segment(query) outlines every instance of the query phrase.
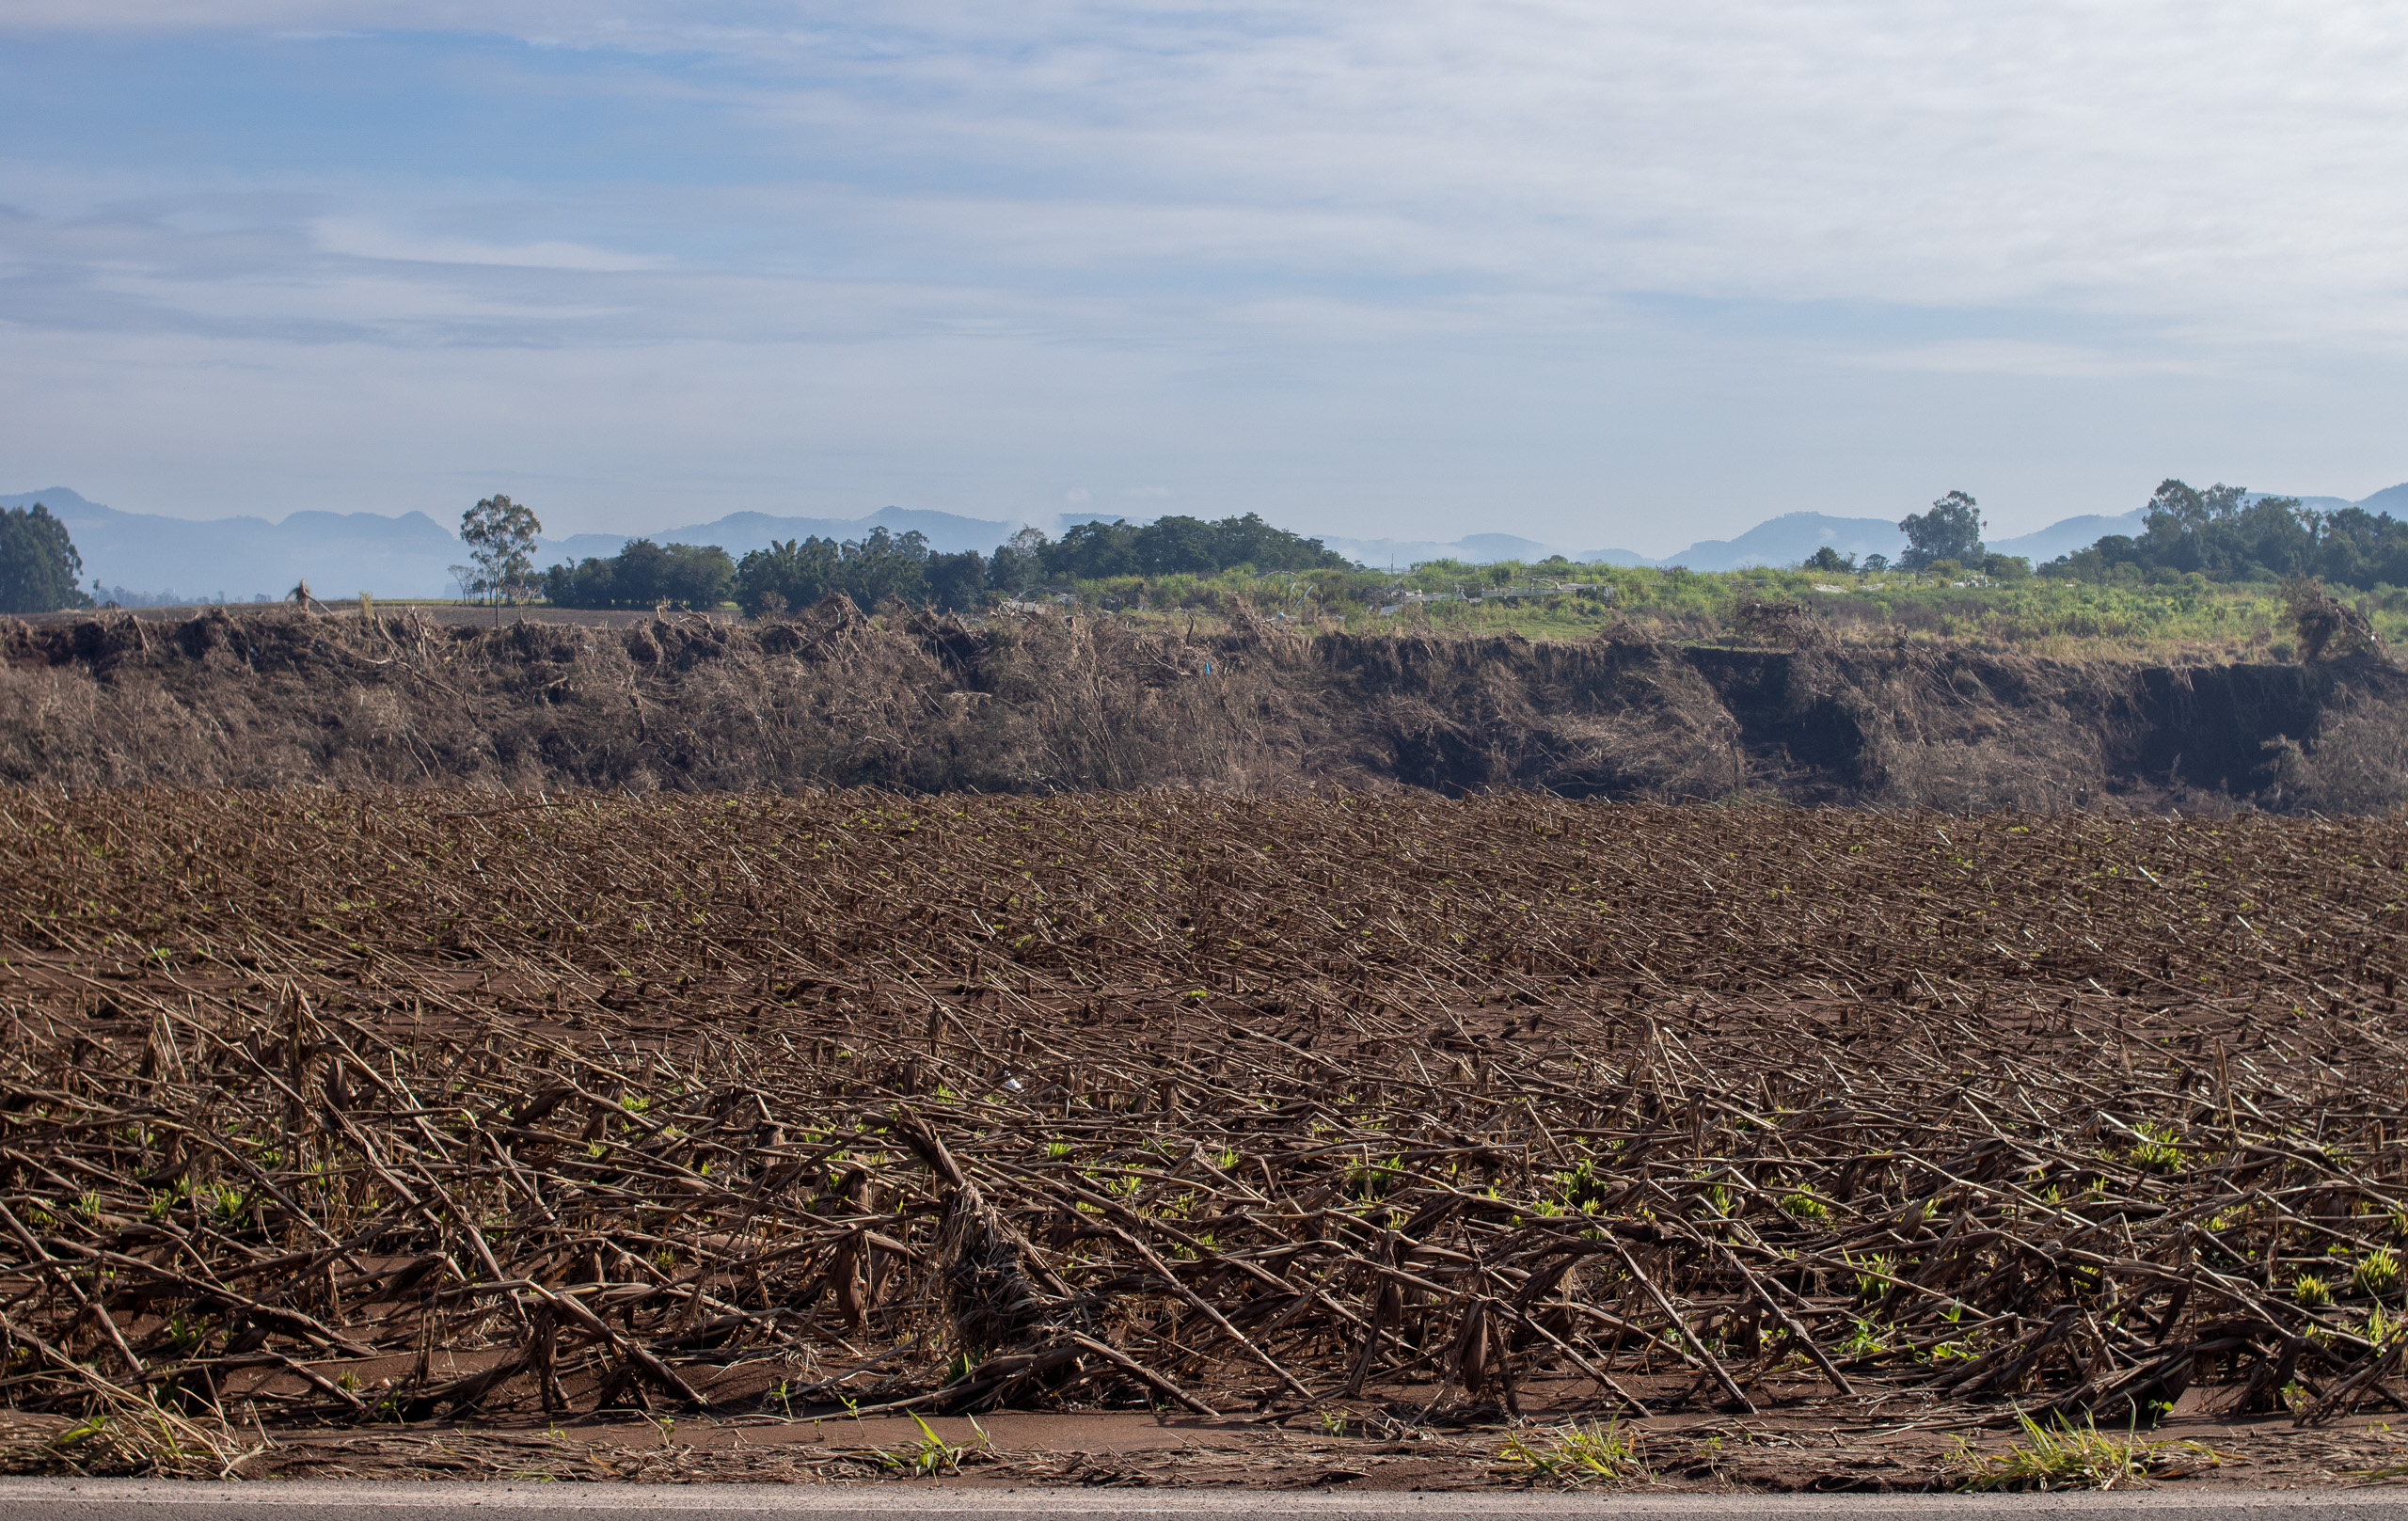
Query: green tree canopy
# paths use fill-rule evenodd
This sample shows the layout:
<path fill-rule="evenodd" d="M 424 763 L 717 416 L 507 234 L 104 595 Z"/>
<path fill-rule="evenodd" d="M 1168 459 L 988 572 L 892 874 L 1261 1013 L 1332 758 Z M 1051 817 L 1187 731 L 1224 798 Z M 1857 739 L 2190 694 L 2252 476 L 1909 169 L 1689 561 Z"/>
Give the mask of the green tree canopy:
<path fill-rule="evenodd" d="M 2213 581 L 2273 580 L 2317 575 L 2327 582 L 2367 590 L 2381 584 L 2408 587 L 2408 523 L 2353 506 L 2324 514 L 2305 507 L 2296 497 L 2254 495 L 2243 488 L 2221 483 L 2203 489 L 2168 478 L 2151 494 L 2141 534 L 2106 536 L 2040 568 L 2043 576 L 2096 581 L 2124 576 L 2144 579 L 2163 579 L 2194 573 Z"/>
<path fill-rule="evenodd" d="M 469 565 L 452 567 L 467 595 L 515 600 L 524 599 L 532 594 L 534 551 L 542 527 L 532 510 L 502 494 L 478 501 L 463 517 L 460 537 L 469 551 Z"/>
<path fill-rule="evenodd" d="M 79 589 L 83 563 L 65 525 L 38 502 L 29 508 L 0 510 L 0 613 L 34 613 L 92 607 L 91 598 Z"/>
<path fill-rule="evenodd" d="M 573 565 L 553 566 L 542 575 L 544 598 L 555 606 L 592 609 L 654 607 L 663 603 L 689 609 L 712 609 L 728 600 L 737 567 L 724 549 L 715 546 L 657 545 L 648 539 L 636 539 L 609 560 L 589 558 Z"/>
<path fill-rule="evenodd" d="M 1979 565 L 1984 561 L 1983 522 L 1973 497 L 1954 489 L 1933 503 L 1929 513 L 1910 514 L 1897 525 L 1909 540 L 1909 547 L 1898 561 L 1903 568 L 1918 572 L 1943 559 L 1964 564 Z"/>
<path fill-rule="evenodd" d="M 1031 567 L 1048 578 L 1096 579 L 1117 576 L 1209 575 L 1244 565 L 1259 571 L 1296 571 L 1343 567 L 1345 560 L 1320 542 L 1271 525 L 1251 513 L 1214 521 L 1173 515 L 1138 528 L 1122 520 L 1076 524 L 1052 542 L 1036 530 L 1023 530 L 996 553 L 996 582 L 1019 587 L 1038 578 L 1025 574 Z"/>
<path fill-rule="evenodd" d="M 1007 593 L 1022 593 L 1045 578 L 1044 553 L 1050 541 L 1043 531 L 1033 527 L 1022 527 L 1004 545 L 997 547 L 987 567 L 987 578 L 990 585 Z"/>
<path fill-rule="evenodd" d="M 930 552 L 925 536 L 916 530 L 896 535 L 881 526 L 858 542 L 811 537 L 773 543 L 768 549 L 749 552 L 736 567 L 735 596 L 749 614 L 810 606 L 832 594 L 846 594 L 866 612 L 889 598 L 957 611 L 978 607 L 989 582 L 987 561 L 974 550 L 951 554 Z"/>

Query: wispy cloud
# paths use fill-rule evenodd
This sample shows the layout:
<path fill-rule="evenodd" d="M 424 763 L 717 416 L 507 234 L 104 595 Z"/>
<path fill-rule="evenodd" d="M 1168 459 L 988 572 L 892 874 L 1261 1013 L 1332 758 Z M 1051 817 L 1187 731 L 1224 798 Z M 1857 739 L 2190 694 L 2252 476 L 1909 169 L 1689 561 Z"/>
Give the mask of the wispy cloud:
<path fill-rule="evenodd" d="M 1850 361 L 1866 369 L 1944 374 L 2015 376 L 2056 380 L 2126 380 L 2167 375 L 2199 377 L 2214 372 L 2199 359 L 2082 345 L 1998 339 L 1965 340 L 1865 351 L 1852 356 Z"/>
<path fill-rule="evenodd" d="M 498 245 L 459 238 L 435 237 L 398 231 L 358 218 L 329 218 L 318 219 L 313 228 L 317 246 L 326 253 L 382 262 L 422 263 L 617 273 L 659 268 L 670 261 L 661 258 L 631 255 L 568 242 L 538 242 L 520 245 Z"/>
<path fill-rule="evenodd" d="M 0 65 L 21 100 L 84 115 L 0 149 L 0 314 L 14 334 L 110 335 L 130 396 L 166 385 L 138 342 L 245 344 L 241 374 L 274 371 L 278 343 L 427 352 L 391 368 L 430 378 L 412 426 L 466 440 L 434 375 L 501 348 L 654 444 L 628 456 L 630 504 L 717 454 L 741 482 L 800 477 L 920 501 L 1058 503 L 1078 482 L 1143 480 L 1199 510 L 1276 504 L 1341 528 L 1451 534 L 1502 480 L 1539 536 L 1598 542 L 1726 531 L 1766 504 L 1849 508 L 1940 468 L 1922 449 L 1867 457 L 1866 439 L 1944 438 L 2013 515 L 2103 508 L 2168 469 L 2371 489 L 2408 465 L 2337 431 L 2369 391 L 2408 375 L 2408 12 L 2391 4 L 2031 0 L 1978 8 L 1881 0 L 1525 1 L 1480 8 L 1419 0 L 1355 8 L 1042 0 L 1024 5 L 634 3 L 9 0 L 0 28 L 42 67 Z M 702 366 L 686 382 L 717 414 L 636 404 L 583 385 L 636 351 Z M 2046 462 L 1985 432 L 2001 407 L 2052 419 L 2066 445 Z M 834 385 L 848 404 L 808 419 L 728 399 L 737 375 L 775 397 Z M 530 467 L 564 474 L 576 426 L 529 428 Z M 156 95 L 86 87 L 133 68 L 160 82 Z M 309 441 L 253 424 L 261 453 Z M 2290 404 L 2251 409 L 2277 372 Z"/>

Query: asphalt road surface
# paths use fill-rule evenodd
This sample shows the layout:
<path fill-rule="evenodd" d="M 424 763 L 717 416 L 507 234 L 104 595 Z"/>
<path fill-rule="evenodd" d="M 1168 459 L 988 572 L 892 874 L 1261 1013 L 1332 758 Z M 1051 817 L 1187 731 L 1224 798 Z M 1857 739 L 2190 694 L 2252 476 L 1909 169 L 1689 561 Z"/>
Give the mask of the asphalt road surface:
<path fill-rule="evenodd" d="M 667 1485 L 304 1481 L 220 1484 L 109 1480 L 0 1480 L 0 1521 L 71 1521 L 123 1516 L 138 1521 L 609 1521 L 612 1518 L 793 1518 L 797 1521 L 1177 1521 L 1230 1518 L 1295 1521 L 1496 1521 L 1584 1517 L 1611 1521 L 1948 1521 L 2068 1515 L 2087 1521 L 2408 1521 L 2408 1489 L 2141 1492 L 1996 1496 L 1799 1496 L 1690 1495 L 1661 1497 L 1560 1494 L 1316 1494 L 1258 1491 L 1171 1492 L 876 1486 Z"/>

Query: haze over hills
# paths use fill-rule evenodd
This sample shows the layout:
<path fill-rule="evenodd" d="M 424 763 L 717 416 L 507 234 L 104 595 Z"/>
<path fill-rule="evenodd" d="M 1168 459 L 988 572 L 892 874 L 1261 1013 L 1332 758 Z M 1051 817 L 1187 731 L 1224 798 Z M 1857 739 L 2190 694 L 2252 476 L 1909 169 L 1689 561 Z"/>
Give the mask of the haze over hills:
<path fill-rule="evenodd" d="M 466 556 L 453 531 L 420 512 L 393 517 L 372 514 L 294 513 L 279 523 L 250 516 L 198 521 L 125 512 L 89 501 L 70 488 L 0 496 L 0 507 L 25 507 L 40 501 L 64 522 L 84 561 L 84 580 L 151 596 L 171 591 L 189 601 L 281 598 L 305 578 L 320 598 L 345 599 L 363 590 L 384 597 L 436 597 L 458 594 L 449 568 Z M 858 539 L 880 526 L 897 534 L 917 529 L 938 551 L 990 551 L 1021 525 L 1013 520 L 982 520 L 936 512 L 888 507 L 861 519 L 838 520 L 746 513 L 647 535 L 661 543 L 717 544 L 736 557 L 779 540 L 816 536 Z M 578 534 L 539 541 L 538 566 L 617 553 L 630 535 Z"/>
<path fill-rule="evenodd" d="M 1575 561 L 1624 566 L 1684 567 L 1700 572 L 1795 564 L 1827 546 L 1844 555 L 1884 554 L 1894 562 L 1909 545 L 1895 519 L 1847 517 L 1801 511 L 1774 517 L 1730 540 L 1703 540 L 1671 554 L 1654 558 L 1618 547 L 1575 551 L 1506 534 L 1478 534 L 1452 543 L 1326 538 L 1327 546 L 1373 567 L 1449 558 L 1477 564 L 1508 559 L 1531 562 L 1559 552 Z M 2066 519 L 2032 533 L 1989 542 L 1997 552 L 2031 557 L 2035 563 L 2086 547 L 2104 534 L 2137 532 L 2144 511 L 2115 516 L 2088 515 Z"/>
<path fill-rule="evenodd" d="M 0 508 L 43 503 L 65 523 L 85 562 L 84 580 L 152 597 L 171 591 L 186 601 L 280 598 L 305 578 L 321 598 L 346 598 L 362 590 L 388 598 L 457 594 L 449 568 L 466 556 L 452 530 L 424 514 L 383 515 L 300 511 L 277 522 L 252 515 L 200 521 L 114 510 L 64 486 L 0 497 Z M 1843 554 L 1900 556 L 1907 543 L 1893 519 L 1793 513 L 1772 518 L 1729 540 L 1703 540 L 1659 559 L 1611 548 L 1575 552 L 1510 533 L 1485 532 L 1446 542 L 1323 536 L 1328 547 L 1374 569 L 1447 558 L 1469 563 L 1539 560 L 1559 552 L 1577 561 L 1711 571 L 1797 563 L 1827 545 Z M 1023 524 L 890 506 L 859 519 L 792 517 L 748 512 L 643 535 L 659 543 L 717 544 L 737 558 L 778 540 L 812 537 L 858 539 L 877 529 L 922 532 L 935 551 L 991 550 Z M 1990 549 L 2040 562 L 2087 546 L 2105 534 L 2139 532 L 2145 512 L 2069 517 L 2031 533 L 1989 540 Z M 538 566 L 615 554 L 630 536 L 589 533 L 540 541 Z M 2355 502 L 2368 511 L 2408 515 L 2408 482 Z M 2353 504 L 2340 498 L 2314 497 L 2304 503 L 2328 512 Z"/>
<path fill-rule="evenodd" d="M 255 515 L 199 521 L 120 511 L 88 501 L 71 489 L 54 487 L 0 498 L 0 506 L 25 507 L 40 501 L 63 522 L 83 560 L 85 586 L 96 581 L 147 594 L 172 590 L 190 600 L 248 600 L 259 594 L 279 598 L 304 578 L 323 595 L 344 596 L 364 589 L 390 595 L 440 595 L 448 577 L 446 566 L 461 558 L 459 543 L 450 531 L 421 512 L 392 515 L 298 512 L 277 523 Z"/>
<path fill-rule="evenodd" d="M 746 553 L 769 547 L 772 542 L 817 537 L 857 541 L 881 526 L 896 536 L 915 530 L 925 536 L 932 551 L 954 554 L 968 550 L 990 553 L 1023 525 L 1016 519 L 982 520 L 942 512 L 888 506 L 865 517 L 846 520 L 779 516 L 754 512 L 737 513 L 708 523 L 683 526 L 643 535 L 659 544 L 716 545 L 738 560 Z M 541 542 L 538 565 L 613 555 L 635 535 L 588 534 Z"/>
<path fill-rule="evenodd" d="M 1450 542 L 1364 539 L 1323 535 L 1325 547 L 1359 563 L 1376 569 L 1400 568 L 1436 560 L 1454 560 L 1468 563 L 1486 563 L 1507 560 L 1536 561 L 1562 551 L 1537 541 L 1503 533 L 1482 533 Z"/>

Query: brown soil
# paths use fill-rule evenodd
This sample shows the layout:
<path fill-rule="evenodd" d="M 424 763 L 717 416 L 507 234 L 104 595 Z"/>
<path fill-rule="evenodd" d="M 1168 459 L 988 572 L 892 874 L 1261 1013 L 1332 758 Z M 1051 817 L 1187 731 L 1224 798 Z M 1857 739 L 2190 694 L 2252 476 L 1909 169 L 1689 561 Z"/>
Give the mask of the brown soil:
<path fill-rule="evenodd" d="M 1423 1491 L 1582 1487 L 1640 1492 L 1917 1492 L 1952 1490 L 2022 1437 L 2000 1423 L 1904 1409 L 1840 1412 L 1822 1407 L 1801 1387 L 1795 1414 L 1772 1409 L 1754 1418 L 1713 1415 L 1631 1419 L 1618 1429 L 1634 1438 L 1642 1470 L 1613 1478 L 1548 1476 L 1500 1454 L 1510 1437 L 1544 1438 L 1546 1414 L 1510 1425 L 1411 1422 L 1378 1409 L 1347 1418 L 1344 1434 L 1324 1427 L 1322 1416 L 1227 1423 L 1141 1412 L 1024 1413 L 930 1419 L 928 1429 L 953 1454 L 926 1472 L 913 1467 L 927 1433 L 903 1418 L 786 1420 L 774 1416 L 432 1423 L 403 1431 L 276 1431 L 256 1435 L 237 1472 L 246 1478 L 530 1479 L 575 1481 L 830 1483 L 937 1481 L 955 1486 L 1011 1485 Z M 2125 1488 L 2408 1486 L 2408 1429 L 2368 1416 L 2305 1431 L 2284 1417 L 2233 1418 L 2178 1411 L 2140 1436 L 2156 1447 L 2150 1470 Z"/>
<path fill-rule="evenodd" d="M 2391 823 L 1638 808 L 1533 798 L 665 798 L 0 792 L 0 1296 L 12 1463 L 98 1470 L 868 1477 L 908 1466 L 911 1414 L 995 1421 L 962 1470 L 1001 1481 L 1486 1484 L 1533 1481 L 1499 1450 L 1580 1421 L 1642 1434 L 1627 1483 L 1904 1488 L 1964 1482 L 2036 1421 L 2142 1434 L 2148 1470 L 2257 1482 L 2399 1474 L 2408 1178 L 2400 943 L 2408 836 Z"/>

